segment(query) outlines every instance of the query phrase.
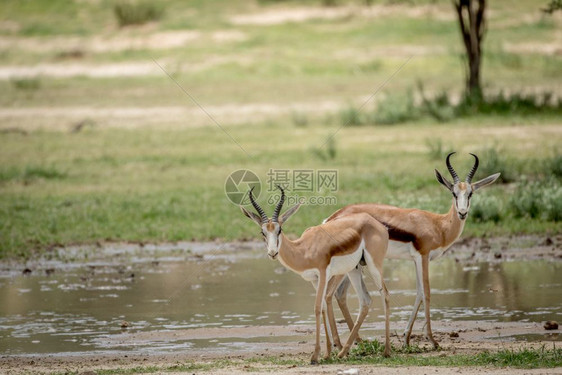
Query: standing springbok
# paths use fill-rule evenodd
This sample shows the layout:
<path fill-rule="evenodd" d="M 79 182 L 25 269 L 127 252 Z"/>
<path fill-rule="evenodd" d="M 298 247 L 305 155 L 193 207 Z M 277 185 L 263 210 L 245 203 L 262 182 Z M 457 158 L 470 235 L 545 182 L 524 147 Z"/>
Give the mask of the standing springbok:
<path fill-rule="evenodd" d="M 453 179 L 453 184 L 442 176 L 436 168 L 435 173 L 437 180 L 451 192 L 453 197 L 452 206 L 447 214 L 438 214 L 416 209 L 408 209 L 380 204 L 361 204 L 349 205 L 337 211 L 327 219 L 326 223 L 359 213 L 366 213 L 382 223 L 388 230 L 390 238 L 387 259 L 410 259 L 414 260 L 416 270 L 417 292 L 415 304 L 404 333 L 405 345 L 408 346 L 414 322 L 423 299 L 425 308 L 426 336 L 436 349 L 439 345 L 432 335 L 430 315 L 429 261 L 440 257 L 461 235 L 470 206 L 470 201 L 474 192 L 496 181 L 500 173 L 493 174 L 477 182 L 471 183 L 479 164 L 477 155 L 471 154 L 475 160 L 474 164 L 464 181 L 460 181 L 459 177 L 450 163 L 450 158 L 455 152 L 451 152 L 446 159 L 446 165 Z M 342 276 L 342 280 L 336 292 L 336 299 L 349 326 L 351 318 L 346 303 L 346 297 L 349 281 Z M 328 315 L 336 346 L 341 346 L 332 312 L 328 311 Z M 327 301 L 327 306 L 331 308 L 331 301 Z"/>
<path fill-rule="evenodd" d="M 302 276 L 306 280 L 312 282 L 316 290 L 314 310 L 316 321 L 316 341 L 311 363 L 316 364 L 320 353 L 320 314 L 322 313 L 326 334 L 327 353 L 326 358 L 330 356 L 331 349 L 329 325 L 327 325 L 324 304 L 330 279 L 335 275 L 349 274 L 349 279 L 353 284 L 362 283 L 361 272 L 358 268 L 359 263 L 364 261 L 378 289 L 381 293 L 385 314 L 386 341 L 384 355 L 390 356 L 389 317 L 389 298 L 382 274 L 382 265 L 388 246 L 388 232 L 384 226 L 367 214 L 360 213 L 332 220 L 328 223 L 308 228 L 299 239 L 292 241 L 282 233 L 282 225 L 300 208 L 298 204 L 289 209 L 280 217 L 279 216 L 285 197 L 283 189 L 278 186 L 281 191 L 281 197 L 270 220 L 255 200 L 250 189 L 249 198 L 258 215 L 241 207 L 242 212 L 259 226 L 267 246 L 268 254 L 271 259 L 278 259 L 287 268 Z M 354 325 L 350 336 L 346 344 L 338 354 L 340 358 L 347 354 L 369 309 L 371 298 L 364 288 L 363 293 L 359 293 L 360 303 L 360 313 Z"/>

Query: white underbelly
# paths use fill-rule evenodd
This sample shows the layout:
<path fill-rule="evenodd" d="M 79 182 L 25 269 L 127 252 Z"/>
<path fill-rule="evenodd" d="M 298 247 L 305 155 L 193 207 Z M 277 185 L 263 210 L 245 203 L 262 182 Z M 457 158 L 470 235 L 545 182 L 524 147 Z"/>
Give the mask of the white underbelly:
<path fill-rule="evenodd" d="M 429 254 L 429 259 L 430 261 L 438 258 L 442 256 L 447 249 L 448 248 L 436 248 L 438 249 L 431 250 Z"/>
<path fill-rule="evenodd" d="M 413 242 L 403 242 L 390 240 L 389 243 L 386 258 L 391 259 L 413 259 L 414 255 L 416 251 L 412 243 Z"/>
<path fill-rule="evenodd" d="M 406 242 L 395 241 L 391 240 L 389 243 L 386 258 L 391 259 L 408 259 L 413 260 L 415 255 L 417 254 L 417 250 L 416 250 L 411 242 L 406 243 Z M 433 249 L 429 253 L 429 259 L 432 260 L 436 259 L 442 256 L 448 247 Z"/>
<path fill-rule="evenodd" d="M 301 273 L 301 277 L 307 281 L 312 282 L 318 281 L 319 273 L 318 269 L 308 269 L 310 270 L 306 270 Z"/>
<path fill-rule="evenodd" d="M 359 263 L 363 255 L 364 249 L 364 244 L 363 239 L 358 248 L 352 253 L 345 255 L 332 257 L 329 265 L 328 270 L 330 276 L 336 275 L 340 275 L 345 274 L 354 269 Z"/>

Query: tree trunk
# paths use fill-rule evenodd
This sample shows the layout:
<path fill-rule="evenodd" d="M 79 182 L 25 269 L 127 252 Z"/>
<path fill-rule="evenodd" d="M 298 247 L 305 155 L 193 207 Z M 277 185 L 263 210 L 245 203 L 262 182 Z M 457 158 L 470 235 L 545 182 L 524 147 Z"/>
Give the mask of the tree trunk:
<path fill-rule="evenodd" d="M 457 12 L 459 25 L 466 52 L 467 61 L 466 94 L 472 97 L 480 97 L 482 93 L 480 76 L 481 60 L 482 51 L 481 46 L 485 31 L 485 14 L 486 0 L 453 0 L 454 5 Z"/>

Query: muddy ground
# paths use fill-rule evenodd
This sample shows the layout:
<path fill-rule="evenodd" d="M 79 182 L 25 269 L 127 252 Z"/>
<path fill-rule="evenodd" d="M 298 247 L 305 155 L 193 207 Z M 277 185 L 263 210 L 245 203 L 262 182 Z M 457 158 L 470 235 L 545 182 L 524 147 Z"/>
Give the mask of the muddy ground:
<path fill-rule="evenodd" d="M 43 373 L 86 373 L 98 370 L 128 370 L 134 373 L 158 369 L 170 373 L 199 373 L 203 370 L 173 371 L 173 365 L 194 363 L 203 364 L 215 363 L 221 359 L 229 359 L 228 365 L 214 366 L 204 372 L 211 374 L 240 374 L 244 373 L 293 374 L 335 374 L 340 370 L 358 369 L 360 374 L 468 374 L 479 373 L 502 374 L 562 374 L 562 368 L 530 370 L 497 368 L 383 367 L 363 365 L 359 366 L 340 364 L 295 367 L 286 365 L 262 364 L 247 360 L 252 358 L 269 357 L 284 359 L 302 359 L 306 363 L 312 351 L 314 326 L 310 325 L 228 327 L 186 329 L 170 331 L 156 331 L 114 334 L 107 337 L 109 347 L 117 342 L 132 346 L 140 342 L 165 340 L 172 334 L 176 340 L 179 335 L 184 340 L 236 339 L 242 341 L 254 338 L 269 337 L 266 341 L 229 352 L 204 349 L 190 349 L 169 353 L 140 354 L 134 351 L 115 354 L 98 354 L 70 353 L 43 355 L 0 355 L 0 373 L 10 374 Z M 546 332 L 542 322 L 525 322 L 433 321 L 434 335 L 442 345 L 441 350 L 411 355 L 442 356 L 457 354 L 473 354 L 484 350 L 513 349 L 556 345 L 559 330 Z M 454 257 L 459 262 L 468 263 L 482 261 L 502 262 L 517 259 L 522 260 L 543 259 L 554 261 L 562 261 L 562 235 L 549 236 L 525 236 L 488 239 L 465 239 L 458 242 L 446 256 Z M 25 263 L 13 261 L 0 263 L 0 268 L 5 277 L 18 277 L 24 267 L 36 272 L 45 269 L 72 267 L 98 261 L 99 259 L 80 260 L 80 254 L 89 252 L 87 245 L 72 248 L 52 250 L 58 252 L 57 260 L 38 258 Z M 133 254 L 140 249 L 149 254 L 156 248 L 174 248 L 185 244 L 150 245 L 144 244 L 96 244 L 97 255 L 109 262 L 122 262 L 124 252 Z M 193 251 L 193 256 L 198 257 L 214 248 L 217 244 L 192 244 L 188 245 Z M 429 345 L 420 334 L 422 324 L 418 322 L 414 329 L 413 343 L 423 347 Z M 260 242 L 221 245 L 225 252 L 241 247 L 248 248 L 263 246 Z M 401 345 L 399 333 L 404 329 L 405 321 L 392 324 L 394 345 Z M 379 321 L 366 328 L 379 332 L 383 329 Z M 72 262 L 63 259 L 65 254 L 72 258 Z M 285 338 L 277 342 L 273 338 L 277 336 Z M 515 337 L 531 339 L 516 341 Z M 117 255 L 114 249 L 124 249 Z M 342 333 L 347 331 L 341 326 Z"/>
<path fill-rule="evenodd" d="M 190 350 L 169 354 L 119 354 L 93 355 L 87 354 L 28 356 L 0 356 L 0 370 L 5 374 L 48 373 L 55 372 L 59 373 L 76 372 L 80 374 L 90 371 L 114 369 L 137 369 L 133 373 L 143 373 L 141 368 L 158 367 L 167 372 L 187 374 L 204 372 L 210 374 L 235 374 L 256 373 L 279 374 L 335 374 L 340 370 L 358 369 L 360 374 L 466 374 L 482 373 L 499 374 L 562 374 L 562 368 L 529 370 L 498 368 L 401 367 L 397 368 L 362 365 L 333 364 L 316 366 L 308 365 L 304 366 L 261 364 L 247 361 L 248 358 L 277 357 L 281 359 L 300 359 L 307 362 L 313 348 L 313 326 L 302 326 L 280 326 L 266 327 L 270 335 L 292 336 L 298 337 L 308 332 L 308 339 L 303 341 L 295 337 L 295 342 L 263 343 L 246 351 L 236 351 L 228 354 L 202 350 Z M 541 324 L 516 322 L 510 323 L 484 322 L 438 322 L 434 323 L 435 336 L 441 342 L 442 350 L 416 355 L 433 356 L 444 356 L 456 354 L 473 354 L 484 350 L 515 349 L 532 346 L 537 347 L 554 345 Z M 242 328 L 207 328 L 187 330 L 177 332 L 143 332 L 136 334 L 118 336 L 112 339 L 134 342 L 138 340 L 155 339 L 165 340 L 167 335 L 181 335 L 187 338 L 249 338 L 263 335 L 263 327 L 244 327 Z M 227 358 L 230 363 L 225 367 L 205 371 L 195 370 L 174 372 L 172 366 L 192 363 L 205 364 L 212 363 Z M 532 342 L 522 342 L 510 341 L 509 335 L 540 335 L 543 339 Z M 420 335 L 415 335 L 414 342 L 423 346 L 429 346 Z M 396 345 L 400 345 L 399 337 L 394 334 L 392 340 Z M 398 330 L 403 329 L 404 324 L 396 324 L 394 328 Z M 458 337 L 451 337 L 452 332 L 458 333 Z"/>

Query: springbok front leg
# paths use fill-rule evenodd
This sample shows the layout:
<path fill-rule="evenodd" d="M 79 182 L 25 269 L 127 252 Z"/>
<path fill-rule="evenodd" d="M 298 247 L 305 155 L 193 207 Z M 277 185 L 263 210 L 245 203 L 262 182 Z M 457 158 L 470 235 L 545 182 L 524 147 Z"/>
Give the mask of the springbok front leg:
<path fill-rule="evenodd" d="M 326 277 L 326 271 L 322 269 L 319 273 L 318 283 L 317 286 L 315 304 L 314 309 L 316 324 L 316 333 L 315 348 L 311 358 L 311 364 L 318 364 L 318 360 L 320 352 L 320 341 L 321 319 L 321 315 L 323 304 L 325 298 L 327 286 Z"/>
<path fill-rule="evenodd" d="M 435 349 L 439 347 L 438 343 L 433 337 L 431 326 L 430 305 L 430 295 L 429 272 L 429 255 L 422 255 L 422 267 L 423 275 L 422 273 L 423 285 L 424 303 L 426 326 L 426 336 L 430 341 Z"/>

